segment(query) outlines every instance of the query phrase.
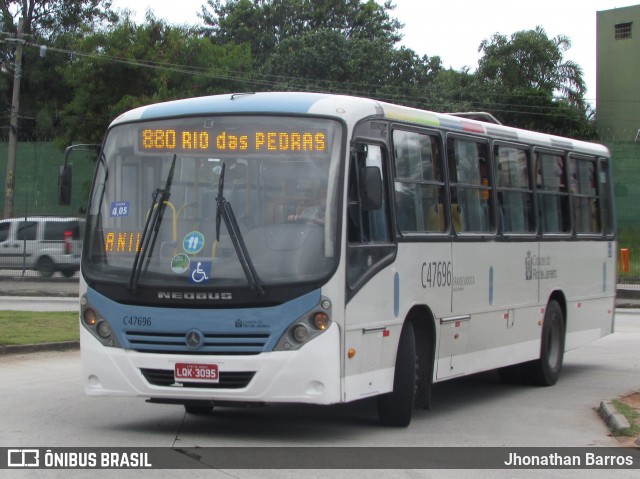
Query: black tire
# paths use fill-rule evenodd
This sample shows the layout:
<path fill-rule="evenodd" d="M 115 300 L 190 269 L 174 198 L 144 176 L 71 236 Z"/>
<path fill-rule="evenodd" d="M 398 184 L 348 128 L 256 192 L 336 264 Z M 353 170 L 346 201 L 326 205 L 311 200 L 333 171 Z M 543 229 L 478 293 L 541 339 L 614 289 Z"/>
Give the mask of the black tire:
<path fill-rule="evenodd" d="M 68 278 L 72 277 L 75 273 L 76 272 L 75 269 L 63 268 L 64 269 L 60 269 L 60 273 L 66 278 Z"/>
<path fill-rule="evenodd" d="M 213 402 L 209 401 L 201 400 L 195 400 L 184 403 L 184 406 L 186 413 L 196 415 L 207 415 L 212 413 L 214 406 Z"/>
<path fill-rule="evenodd" d="M 540 358 L 536 360 L 523 364 L 523 373 L 526 379 L 532 384 L 542 386 L 550 386 L 555 384 L 560 377 L 563 361 L 565 338 L 565 332 L 564 317 L 562 309 L 557 301 L 551 300 L 546 308 L 542 330 Z"/>
<path fill-rule="evenodd" d="M 410 424 L 413 412 L 416 389 L 416 348 L 414 330 L 411 321 L 406 321 L 401 332 L 396 360 L 393 387 L 393 391 L 378 397 L 378 412 L 379 420 L 382 425 L 396 427 L 406 427 Z"/>
<path fill-rule="evenodd" d="M 39 273 L 42 277 L 48 278 L 52 277 L 55 272 L 55 265 L 52 259 L 46 256 L 42 256 L 38 261 L 37 265 L 37 269 Z"/>

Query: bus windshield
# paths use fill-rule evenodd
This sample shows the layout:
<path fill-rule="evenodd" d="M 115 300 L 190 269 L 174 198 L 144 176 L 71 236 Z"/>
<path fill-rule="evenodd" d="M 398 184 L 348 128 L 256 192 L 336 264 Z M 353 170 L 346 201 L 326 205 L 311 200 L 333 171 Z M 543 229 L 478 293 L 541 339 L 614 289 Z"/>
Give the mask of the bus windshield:
<path fill-rule="evenodd" d="M 89 242 L 83 257 L 83 271 L 89 280 L 121 284 L 134 290 L 138 287 L 243 288 L 262 290 L 271 286 L 306 283 L 317 286 L 327 279 L 338 265 L 338 193 L 342 129 L 340 123 L 326 119 L 243 115 L 237 116 L 195 117 L 121 124 L 110 129 L 104 143 L 89 204 Z"/>

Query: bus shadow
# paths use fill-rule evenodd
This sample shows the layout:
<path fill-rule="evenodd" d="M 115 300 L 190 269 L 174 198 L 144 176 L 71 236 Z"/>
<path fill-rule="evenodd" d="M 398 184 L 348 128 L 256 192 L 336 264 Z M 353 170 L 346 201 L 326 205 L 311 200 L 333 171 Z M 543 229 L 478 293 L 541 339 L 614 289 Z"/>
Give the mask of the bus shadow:
<path fill-rule="evenodd" d="M 214 407 L 213 413 L 200 415 L 186 414 L 180 405 L 146 405 L 167 414 L 162 421 L 141 420 L 111 425 L 114 429 L 148 433 L 170 433 L 177 430 L 176 445 L 180 447 L 250 445 L 258 446 L 291 445 L 326 445 L 367 443 L 380 434 L 387 434 L 391 429 L 381 427 L 378 422 L 376 398 L 370 398 L 350 403 L 327 406 L 296 404 L 278 404 L 250 407 Z M 410 428 L 430 430 L 434 423 L 450 419 L 451 415 L 466 414 L 472 409 L 482 408 L 489 404 L 498 406 L 524 396 L 541 394 L 542 388 L 525 384 L 504 384 L 495 370 L 454 379 L 433 385 L 432 406 L 430 410 L 416 410 Z M 593 368 L 588 365 L 566 365 L 557 386 L 570 385 L 573 381 L 582 380 Z M 399 428 L 397 438 L 401 443 L 403 428 Z"/>

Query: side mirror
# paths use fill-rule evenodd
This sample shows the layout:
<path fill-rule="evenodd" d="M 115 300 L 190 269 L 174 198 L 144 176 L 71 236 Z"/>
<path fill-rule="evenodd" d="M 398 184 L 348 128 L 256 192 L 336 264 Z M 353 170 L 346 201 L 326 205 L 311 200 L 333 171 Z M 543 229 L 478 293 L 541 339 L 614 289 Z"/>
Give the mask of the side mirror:
<path fill-rule="evenodd" d="M 72 167 L 70 163 L 66 163 L 61 166 L 58 179 L 58 204 L 62 206 L 66 206 L 70 205 L 71 201 L 72 185 Z"/>
<path fill-rule="evenodd" d="M 100 145 L 94 144 L 80 144 L 76 145 L 73 145 L 66 148 L 64 153 L 65 157 L 65 162 L 60 168 L 58 180 L 58 204 L 62 206 L 67 206 L 71 204 L 72 182 L 72 167 L 69 158 L 70 154 L 74 151 L 89 151 L 97 153 L 100 151 Z"/>
<path fill-rule="evenodd" d="M 364 168 L 363 183 L 363 187 L 360 195 L 361 203 L 363 210 L 368 211 L 380 209 L 382 206 L 383 193 L 382 192 L 382 180 L 379 167 L 374 166 L 367 166 Z"/>

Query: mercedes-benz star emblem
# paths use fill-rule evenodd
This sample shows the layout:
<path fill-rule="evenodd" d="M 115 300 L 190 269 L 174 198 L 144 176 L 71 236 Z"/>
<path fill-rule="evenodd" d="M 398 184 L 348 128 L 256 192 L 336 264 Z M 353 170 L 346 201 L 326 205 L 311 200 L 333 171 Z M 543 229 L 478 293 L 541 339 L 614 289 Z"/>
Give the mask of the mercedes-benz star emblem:
<path fill-rule="evenodd" d="M 202 346 L 204 337 L 200 331 L 194 329 L 187 332 L 185 339 L 187 347 L 191 349 L 196 349 Z"/>

